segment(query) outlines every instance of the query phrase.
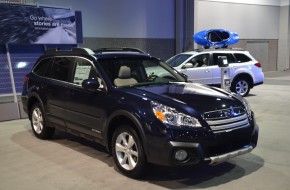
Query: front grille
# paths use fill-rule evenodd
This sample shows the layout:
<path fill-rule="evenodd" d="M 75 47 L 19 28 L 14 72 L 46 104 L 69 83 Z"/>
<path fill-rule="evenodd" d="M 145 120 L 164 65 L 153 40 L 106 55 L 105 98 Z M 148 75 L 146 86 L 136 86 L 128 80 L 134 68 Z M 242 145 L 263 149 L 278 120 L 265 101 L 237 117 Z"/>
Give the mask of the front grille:
<path fill-rule="evenodd" d="M 213 131 L 214 133 L 227 132 L 236 129 L 243 128 L 249 126 L 249 122 L 247 114 L 245 109 L 241 107 L 233 107 L 235 108 L 230 108 L 219 110 L 207 112 L 204 115 L 205 120 Z"/>

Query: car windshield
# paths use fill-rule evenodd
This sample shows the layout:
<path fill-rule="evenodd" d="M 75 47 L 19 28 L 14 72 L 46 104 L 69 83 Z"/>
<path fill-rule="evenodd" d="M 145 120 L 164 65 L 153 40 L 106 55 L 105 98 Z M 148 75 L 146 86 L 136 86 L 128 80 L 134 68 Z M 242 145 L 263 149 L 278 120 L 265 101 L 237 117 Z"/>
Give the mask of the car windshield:
<path fill-rule="evenodd" d="M 98 59 L 98 61 L 102 67 L 108 77 L 113 84 L 118 87 L 125 86 L 140 86 L 149 85 L 162 84 L 172 82 L 185 82 L 186 80 L 184 76 L 180 75 L 177 71 L 173 69 L 164 62 L 159 60 L 155 58 L 140 57 L 128 58 L 120 57 L 122 58 L 104 58 Z"/>
<path fill-rule="evenodd" d="M 180 54 L 178 55 L 177 55 L 173 57 L 166 61 L 170 66 L 175 67 L 179 66 L 181 64 L 185 61 L 190 57 L 193 55 L 187 54 Z"/>

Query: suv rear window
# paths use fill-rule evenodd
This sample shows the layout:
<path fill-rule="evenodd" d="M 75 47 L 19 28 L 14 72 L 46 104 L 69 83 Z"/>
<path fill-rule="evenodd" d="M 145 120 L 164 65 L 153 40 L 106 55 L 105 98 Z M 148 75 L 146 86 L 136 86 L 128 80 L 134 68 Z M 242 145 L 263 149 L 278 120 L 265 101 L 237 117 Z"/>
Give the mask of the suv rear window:
<path fill-rule="evenodd" d="M 236 59 L 236 62 L 240 63 L 244 62 L 248 62 L 252 60 L 247 56 L 244 54 L 235 53 L 234 55 Z"/>
<path fill-rule="evenodd" d="M 71 57 L 56 57 L 54 60 L 53 64 L 50 70 L 50 72 L 48 76 L 49 77 L 53 79 L 70 82 L 70 74 L 74 65 L 74 62 L 75 58 Z"/>
<path fill-rule="evenodd" d="M 47 58 L 42 60 L 36 65 L 36 66 L 33 71 L 36 74 L 40 76 L 45 76 L 47 70 L 51 61 L 52 61 L 52 58 Z"/>
<path fill-rule="evenodd" d="M 228 53 L 213 53 L 213 57 L 214 65 L 217 65 L 217 61 L 220 56 L 226 56 L 228 61 L 228 63 L 234 63 L 235 61 L 235 59 L 232 54 Z"/>

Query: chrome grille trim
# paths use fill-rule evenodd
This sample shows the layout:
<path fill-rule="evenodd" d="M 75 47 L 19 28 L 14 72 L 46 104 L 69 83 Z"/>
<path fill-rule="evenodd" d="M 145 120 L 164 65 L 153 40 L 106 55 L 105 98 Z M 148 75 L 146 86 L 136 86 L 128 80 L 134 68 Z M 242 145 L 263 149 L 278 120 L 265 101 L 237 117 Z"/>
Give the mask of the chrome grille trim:
<path fill-rule="evenodd" d="M 227 119 L 213 120 L 207 120 L 207 123 L 210 125 L 218 125 L 223 124 L 236 122 L 242 120 L 247 119 L 247 114 L 244 114 L 240 116 Z"/>
<path fill-rule="evenodd" d="M 225 132 L 230 132 L 234 130 L 240 129 L 248 126 L 249 125 L 245 125 L 241 126 L 234 128 L 217 131 L 214 131 L 215 134 Z"/>
<path fill-rule="evenodd" d="M 218 120 L 223 119 L 230 118 L 242 115 L 246 113 L 246 109 L 240 106 L 239 107 L 235 107 L 223 109 L 212 111 L 211 111 L 204 113 L 204 118 L 206 118 L 208 120 Z"/>
<path fill-rule="evenodd" d="M 249 125 L 249 122 L 246 120 L 244 120 L 242 121 L 229 124 L 222 125 L 210 126 L 212 130 L 222 130 L 234 128 L 238 127 L 245 126 Z"/>
<path fill-rule="evenodd" d="M 206 112 L 204 115 L 205 120 L 213 131 L 215 133 L 227 132 L 238 129 L 246 127 L 250 125 L 247 113 L 243 107 L 234 107 L 236 108 L 231 108 Z"/>

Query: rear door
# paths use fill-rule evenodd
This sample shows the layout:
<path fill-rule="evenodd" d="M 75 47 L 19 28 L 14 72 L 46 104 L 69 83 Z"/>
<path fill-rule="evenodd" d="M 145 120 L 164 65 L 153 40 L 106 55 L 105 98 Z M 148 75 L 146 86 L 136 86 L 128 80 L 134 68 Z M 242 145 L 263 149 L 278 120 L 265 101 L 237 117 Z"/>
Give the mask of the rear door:
<path fill-rule="evenodd" d="M 105 121 L 106 112 L 105 111 L 108 106 L 109 102 L 107 98 L 105 89 L 103 85 L 104 84 L 102 79 L 95 68 L 92 62 L 88 59 L 79 57 L 76 60 L 75 64 L 76 66 L 73 73 L 73 77 L 71 82 L 68 86 L 68 96 L 66 101 L 67 121 L 67 127 L 72 130 L 80 131 L 81 133 L 100 138 Z M 101 84 L 101 88 L 94 90 L 89 90 L 82 87 L 82 81 L 86 79 L 94 79 L 98 79 L 100 84 Z"/>
<path fill-rule="evenodd" d="M 55 57 L 47 75 L 47 77 L 51 79 L 46 81 L 48 82 L 47 83 L 43 83 L 41 88 L 43 88 L 44 92 L 46 95 L 46 99 L 44 103 L 45 104 L 47 105 L 47 118 L 48 122 L 52 123 L 52 125 L 56 125 L 65 126 L 66 111 L 65 110 L 66 102 L 68 95 L 66 91 L 66 87 L 68 83 L 71 79 L 71 76 L 72 70 L 74 66 L 74 57 Z"/>
<path fill-rule="evenodd" d="M 251 70 L 250 67 L 252 60 L 251 58 L 250 58 L 246 55 L 242 53 L 234 53 L 234 58 L 235 56 L 236 61 L 230 65 L 232 71 L 231 73 L 232 77 L 237 76 L 235 75 L 241 72 L 249 73 L 248 72 L 248 70 Z"/>
<path fill-rule="evenodd" d="M 217 61 L 220 56 L 226 56 L 228 60 L 229 63 L 232 64 L 235 60 L 232 54 L 230 53 L 213 53 L 212 56 L 212 60 L 211 64 L 212 64 L 211 68 L 212 76 L 212 84 L 220 85 L 221 83 L 221 69 L 218 65 Z M 229 66 L 231 67 L 231 65 Z"/>

